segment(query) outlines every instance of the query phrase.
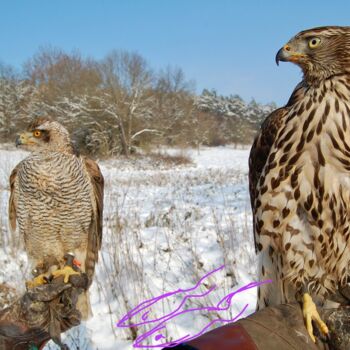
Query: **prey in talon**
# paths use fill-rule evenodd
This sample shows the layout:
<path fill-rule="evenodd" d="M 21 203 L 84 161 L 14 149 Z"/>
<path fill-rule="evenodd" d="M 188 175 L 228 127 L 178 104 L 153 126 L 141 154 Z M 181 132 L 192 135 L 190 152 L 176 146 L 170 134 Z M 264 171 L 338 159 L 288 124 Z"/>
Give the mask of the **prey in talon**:
<path fill-rule="evenodd" d="M 83 320 L 91 316 L 88 288 L 92 283 L 102 239 L 103 196 L 104 184 L 103 176 L 96 162 L 85 156 L 79 155 L 73 144 L 68 130 L 60 123 L 48 117 L 41 117 L 32 119 L 26 130 L 19 131 L 16 141 L 16 146 L 31 152 L 29 156 L 20 162 L 13 170 L 10 177 L 9 221 L 12 232 L 18 227 L 19 234 L 23 237 L 26 252 L 30 262 L 34 268 L 52 259 L 57 261 L 55 268 L 48 273 L 47 269 L 28 282 L 29 287 L 38 285 L 47 282 L 47 278 L 56 278 L 63 275 L 64 282 L 68 283 L 70 276 L 80 274 L 71 263 L 66 264 L 65 255 L 70 251 L 81 265 L 80 270 L 85 273 L 88 281 L 86 290 L 79 295 L 77 309 L 81 312 Z"/>
<path fill-rule="evenodd" d="M 302 309 L 306 327 L 312 341 L 316 341 L 312 320 L 324 335 L 329 332 L 325 321 L 321 319 L 316 306 L 322 306 L 332 294 L 345 285 L 350 275 L 350 69 L 350 27 L 326 26 L 301 31 L 284 44 L 275 55 L 276 62 L 290 62 L 300 67 L 303 74 L 302 80 L 294 89 L 287 103 L 274 111 L 267 117 L 253 143 L 249 158 L 249 186 L 252 210 L 255 246 L 259 259 L 259 281 L 271 279 L 273 283 L 261 285 L 258 290 L 258 308 L 300 301 L 299 295 L 303 295 Z"/>

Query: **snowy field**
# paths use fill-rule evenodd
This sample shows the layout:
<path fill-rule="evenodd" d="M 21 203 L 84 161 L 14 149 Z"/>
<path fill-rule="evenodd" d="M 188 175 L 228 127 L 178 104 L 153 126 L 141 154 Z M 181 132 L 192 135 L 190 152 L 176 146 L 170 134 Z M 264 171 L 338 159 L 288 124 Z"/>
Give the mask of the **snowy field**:
<path fill-rule="evenodd" d="M 254 253 L 247 179 L 249 150 L 225 147 L 194 150 L 169 150 L 170 153 L 181 154 L 191 158 L 193 164 L 174 166 L 147 158 L 128 160 L 116 159 L 99 162 L 105 178 L 104 234 L 102 248 L 94 282 L 90 289 L 92 304 L 93 316 L 90 320 L 66 334 L 65 341 L 73 349 L 125 350 L 133 349 L 133 339 L 139 336 L 139 347 L 149 348 L 180 339 L 188 334 L 195 335 L 214 320 L 233 320 L 248 303 L 242 316 L 250 314 L 255 309 L 256 288 L 243 291 L 233 296 L 230 305 L 222 310 L 207 309 L 218 304 L 221 299 L 256 279 L 256 262 Z M 0 153 L 0 265 L 0 283 L 6 282 L 15 287 L 23 284 L 23 278 L 29 274 L 25 253 L 21 252 L 20 238 L 9 234 L 7 224 L 8 178 L 12 169 L 27 153 L 3 149 Z M 199 298 L 190 298 L 181 306 L 183 310 L 196 309 L 182 314 L 164 323 L 164 327 L 155 333 L 151 332 L 160 320 L 132 328 L 115 326 L 127 313 L 143 301 L 178 290 L 193 288 L 201 278 L 222 265 L 226 266 L 206 278 L 196 289 L 196 294 L 204 295 Z M 147 318 L 136 315 L 125 322 L 136 323 L 146 320 L 156 320 L 176 309 L 184 298 L 184 293 L 178 293 L 162 299 L 149 308 Z M 58 349 L 50 343 L 44 349 Z M 215 321 L 213 326 L 218 327 L 221 322 Z"/>

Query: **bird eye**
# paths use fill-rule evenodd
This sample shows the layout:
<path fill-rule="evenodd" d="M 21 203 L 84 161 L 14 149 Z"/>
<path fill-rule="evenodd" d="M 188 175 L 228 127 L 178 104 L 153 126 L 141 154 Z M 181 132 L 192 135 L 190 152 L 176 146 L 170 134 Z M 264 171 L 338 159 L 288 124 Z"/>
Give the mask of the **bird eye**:
<path fill-rule="evenodd" d="M 36 137 L 40 137 L 41 135 L 41 131 L 39 130 L 35 130 L 33 133 L 34 136 Z"/>
<path fill-rule="evenodd" d="M 311 49 L 313 49 L 317 47 L 318 47 L 321 42 L 321 40 L 319 38 L 315 37 L 316 38 L 312 38 L 311 41 L 310 39 L 308 44 Z"/>

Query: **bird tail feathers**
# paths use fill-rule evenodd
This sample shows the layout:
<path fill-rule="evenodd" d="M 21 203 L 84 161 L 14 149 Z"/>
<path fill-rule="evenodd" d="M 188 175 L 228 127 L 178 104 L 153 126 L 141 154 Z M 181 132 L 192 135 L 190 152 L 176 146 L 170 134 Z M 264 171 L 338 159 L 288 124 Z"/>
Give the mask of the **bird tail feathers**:
<path fill-rule="evenodd" d="M 93 316 L 90 302 L 90 298 L 89 291 L 84 291 L 83 293 L 79 295 L 77 303 L 77 309 L 81 312 L 82 318 L 84 321 L 88 319 Z"/>
<path fill-rule="evenodd" d="M 281 277 L 283 270 L 280 254 L 273 252 L 269 249 L 265 249 L 260 253 L 259 262 L 259 269 L 258 273 L 260 281 L 272 280 L 272 282 L 261 285 L 258 288 L 257 311 L 267 306 L 276 305 L 291 302 L 296 300 L 295 289 L 289 281 Z"/>

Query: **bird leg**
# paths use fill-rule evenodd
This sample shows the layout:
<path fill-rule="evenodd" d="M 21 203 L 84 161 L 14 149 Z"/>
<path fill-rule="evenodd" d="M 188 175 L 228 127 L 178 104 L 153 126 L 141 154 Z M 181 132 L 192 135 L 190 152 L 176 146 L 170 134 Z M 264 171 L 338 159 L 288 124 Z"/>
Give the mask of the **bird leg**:
<path fill-rule="evenodd" d="M 79 266 L 79 264 L 74 258 L 74 254 L 70 253 L 67 253 L 64 257 L 66 261 L 64 268 L 52 272 L 52 277 L 57 278 L 60 276 L 64 276 L 64 283 L 68 283 L 69 282 L 69 278 L 71 275 L 75 275 L 80 274 L 78 266 Z"/>
<path fill-rule="evenodd" d="M 308 293 L 304 293 L 303 298 L 303 315 L 306 325 L 307 330 L 313 342 L 315 343 L 316 341 L 313 331 L 312 320 L 314 320 L 319 327 L 323 334 L 327 335 L 329 331 L 327 326 L 322 320 L 317 310 L 316 306 L 311 297 Z"/>

